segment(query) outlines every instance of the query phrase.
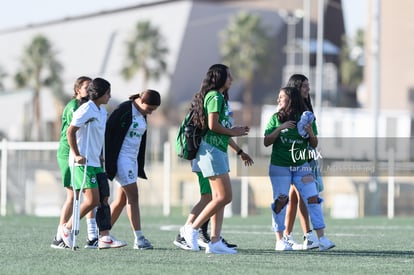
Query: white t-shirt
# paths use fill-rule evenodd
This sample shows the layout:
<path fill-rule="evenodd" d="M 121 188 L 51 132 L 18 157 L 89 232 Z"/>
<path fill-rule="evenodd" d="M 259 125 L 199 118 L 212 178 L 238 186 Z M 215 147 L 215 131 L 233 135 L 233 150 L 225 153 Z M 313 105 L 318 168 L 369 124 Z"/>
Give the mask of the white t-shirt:
<path fill-rule="evenodd" d="M 101 167 L 100 157 L 103 147 L 107 115 L 107 111 L 102 105 L 98 108 L 93 101 L 89 100 L 89 101 L 80 106 L 73 114 L 72 122 L 69 124 L 81 128 L 76 133 L 76 137 L 79 151 L 81 155 L 87 158 L 87 165 L 94 167 Z M 73 163 L 74 157 L 71 150 L 69 157 L 69 164 Z M 87 146 L 87 128 L 89 132 L 89 141 Z M 85 152 L 87 148 L 89 152 Z"/>
<path fill-rule="evenodd" d="M 132 122 L 129 128 L 125 137 L 118 157 L 117 164 L 118 168 L 117 170 L 117 174 L 114 179 L 122 186 L 130 184 L 135 183 L 138 176 L 138 168 L 137 157 L 139 153 L 139 149 L 143 134 L 145 133 L 147 126 L 144 116 L 132 105 Z"/>
<path fill-rule="evenodd" d="M 139 153 L 139 149 L 143 134 L 144 134 L 147 128 L 147 124 L 143 115 L 132 105 L 132 122 L 129 128 L 125 137 L 119 154 L 119 158 L 136 159 Z"/>

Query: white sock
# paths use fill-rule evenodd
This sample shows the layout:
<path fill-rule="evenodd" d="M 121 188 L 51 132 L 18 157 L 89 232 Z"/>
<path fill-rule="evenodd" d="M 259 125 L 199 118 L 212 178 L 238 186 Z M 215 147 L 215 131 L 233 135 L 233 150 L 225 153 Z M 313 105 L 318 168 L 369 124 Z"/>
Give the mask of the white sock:
<path fill-rule="evenodd" d="M 57 241 L 61 241 L 62 239 L 61 235 L 60 234 L 60 229 L 61 225 L 59 225 L 57 229 L 56 235 L 56 239 Z"/>
<path fill-rule="evenodd" d="M 97 238 L 98 238 L 97 229 L 96 219 L 94 218 L 87 218 L 86 220 L 87 226 L 87 230 L 88 238 L 89 240 L 93 240 Z"/>
<path fill-rule="evenodd" d="M 137 240 L 140 236 L 143 236 L 142 230 L 138 230 L 134 231 L 134 233 Z"/>
<path fill-rule="evenodd" d="M 101 239 L 102 240 L 106 242 L 107 242 L 111 241 L 111 237 L 108 235 L 106 236 L 102 236 Z"/>

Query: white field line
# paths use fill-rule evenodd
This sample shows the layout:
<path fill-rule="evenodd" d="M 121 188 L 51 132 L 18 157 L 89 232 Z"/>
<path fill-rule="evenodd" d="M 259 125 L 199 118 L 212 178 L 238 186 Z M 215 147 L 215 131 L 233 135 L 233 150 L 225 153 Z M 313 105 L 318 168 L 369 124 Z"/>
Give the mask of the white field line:
<path fill-rule="evenodd" d="M 393 231 L 397 230 L 401 232 L 406 230 L 410 232 L 414 229 L 414 225 L 412 226 L 362 226 L 348 227 L 340 226 L 340 230 L 337 229 L 339 226 L 335 226 L 335 228 L 327 228 L 330 236 L 347 237 L 353 237 L 372 236 L 372 231 L 380 231 L 378 236 L 385 235 L 384 231 Z M 243 226 L 237 225 L 239 226 L 225 226 L 226 233 L 235 234 L 252 235 L 273 234 L 271 227 L 259 226 L 249 225 Z M 169 225 L 164 225 L 160 226 L 160 230 L 165 231 L 172 231 L 179 232 L 179 230 L 182 225 L 176 225 L 173 224 Z M 365 230 L 370 230 L 370 232 L 362 232 Z M 348 233 L 352 231 L 356 233 Z"/>

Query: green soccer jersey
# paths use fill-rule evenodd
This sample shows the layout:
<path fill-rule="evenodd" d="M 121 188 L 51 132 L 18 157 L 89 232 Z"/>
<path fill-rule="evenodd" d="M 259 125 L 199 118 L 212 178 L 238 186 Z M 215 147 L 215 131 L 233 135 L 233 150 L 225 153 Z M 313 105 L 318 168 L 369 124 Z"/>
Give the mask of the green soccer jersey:
<path fill-rule="evenodd" d="M 308 139 L 302 138 L 298 131 L 297 127 L 285 130 L 279 134 L 272 146 L 271 161 L 271 165 L 282 166 L 299 166 L 305 163 L 308 159 Z M 282 124 L 277 118 L 275 113 L 271 118 L 266 127 L 265 132 L 265 136 L 269 134 Z M 312 124 L 315 135 L 317 135 L 317 129 L 315 121 Z"/>
<path fill-rule="evenodd" d="M 78 101 L 76 98 L 72 98 L 65 107 L 62 116 L 62 125 L 60 135 L 59 146 L 57 152 L 57 157 L 60 158 L 68 158 L 70 149 L 68 142 L 66 133 L 69 126 L 72 120 L 73 114 L 74 111 L 79 107 L 78 105 Z"/>
<path fill-rule="evenodd" d="M 223 127 L 230 128 L 232 127 L 229 113 L 228 106 L 225 102 L 224 97 L 220 92 L 216 91 L 211 91 L 206 94 L 204 101 L 204 108 L 207 118 L 209 113 L 213 113 L 215 112 L 219 113 L 219 122 Z M 203 139 L 206 142 L 216 147 L 222 151 L 227 153 L 227 149 L 229 142 L 229 136 L 221 134 L 208 130 L 206 134 Z"/>

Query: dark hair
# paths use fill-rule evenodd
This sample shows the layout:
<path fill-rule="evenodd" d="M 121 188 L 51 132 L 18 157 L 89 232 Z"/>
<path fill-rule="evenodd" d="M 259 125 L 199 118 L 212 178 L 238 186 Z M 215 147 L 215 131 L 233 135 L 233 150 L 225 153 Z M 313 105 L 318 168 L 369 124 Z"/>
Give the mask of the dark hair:
<path fill-rule="evenodd" d="M 90 99 L 93 100 L 97 99 L 104 95 L 109 91 L 110 91 L 110 83 L 106 80 L 102 78 L 94 78 L 90 83 L 88 87 L 88 94 Z"/>
<path fill-rule="evenodd" d="M 286 86 L 289 87 L 296 87 L 300 92 L 304 81 L 308 81 L 308 79 L 305 75 L 301 74 L 294 74 L 289 78 L 288 82 Z M 313 106 L 312 108 L 311 98 L 309 94 L 308 93 L 308 97 L 303 99 L 304 100 L 305 108 L 306 108 L 310 111 L 313 112 Z"/>
<path fill-rule="evenodd" d="M 196 126 L 203 129 L 207 128 L 206 121 L 206 115 L 204 111 L 204 99 L 207 93 L 213 90 L 219 91 L 225 84 L 227 80 L 228 76 L 228 66 L 221 64 L 213 64 L 208 70 L 205 77 L 202 82 L 200 89 L 194 96 L 190 109 L 194 111 L 193 121 Z M 223 92 L 226 102 L 228 99 L 228 95 L 227 90 Z"/>
<path fill-rule="evenodd" d="M 142 102 L 146 104 L 151 105 L 160 106 L 161 102 L 161 98 L 159 92 L 158 92 L 154 90 L 147 89 L 140 93 L 135 94 L 130 96 L 129 98 L 130 100 L 134 100 L 137 98 L 141 98 Z"/>
<path fill-rule="evenodd" d="M 276 115 L 278 119 L 281 123 L 285 122 L 289 120 L 298 121 L 301 115 L 305 110 L 302 98 L 300 93 L 298 89 L 294 87 L 282 87 L 279 92 L 284 91 L 287 96 L 289 97 L 289 101 L 288 105 L 284 108 L 280 109 L 276 114 Z"/>
<path fill-rule="evenodd" d="M 81 76 L 76 79 L 74 86 L 74 93 L 73 98 L 76 98 L 77 96 L 77 90 L 81 89 L 82 86 L 84 82 L 88 81 L 89 82 L 93 80 L 89 77 L 85 76 Z M 89 100 L 89 96 L 85 96 L 87 97 L 83 97 L 78 100 L 79 105 L 80 105 L 88 101 Z"/>

